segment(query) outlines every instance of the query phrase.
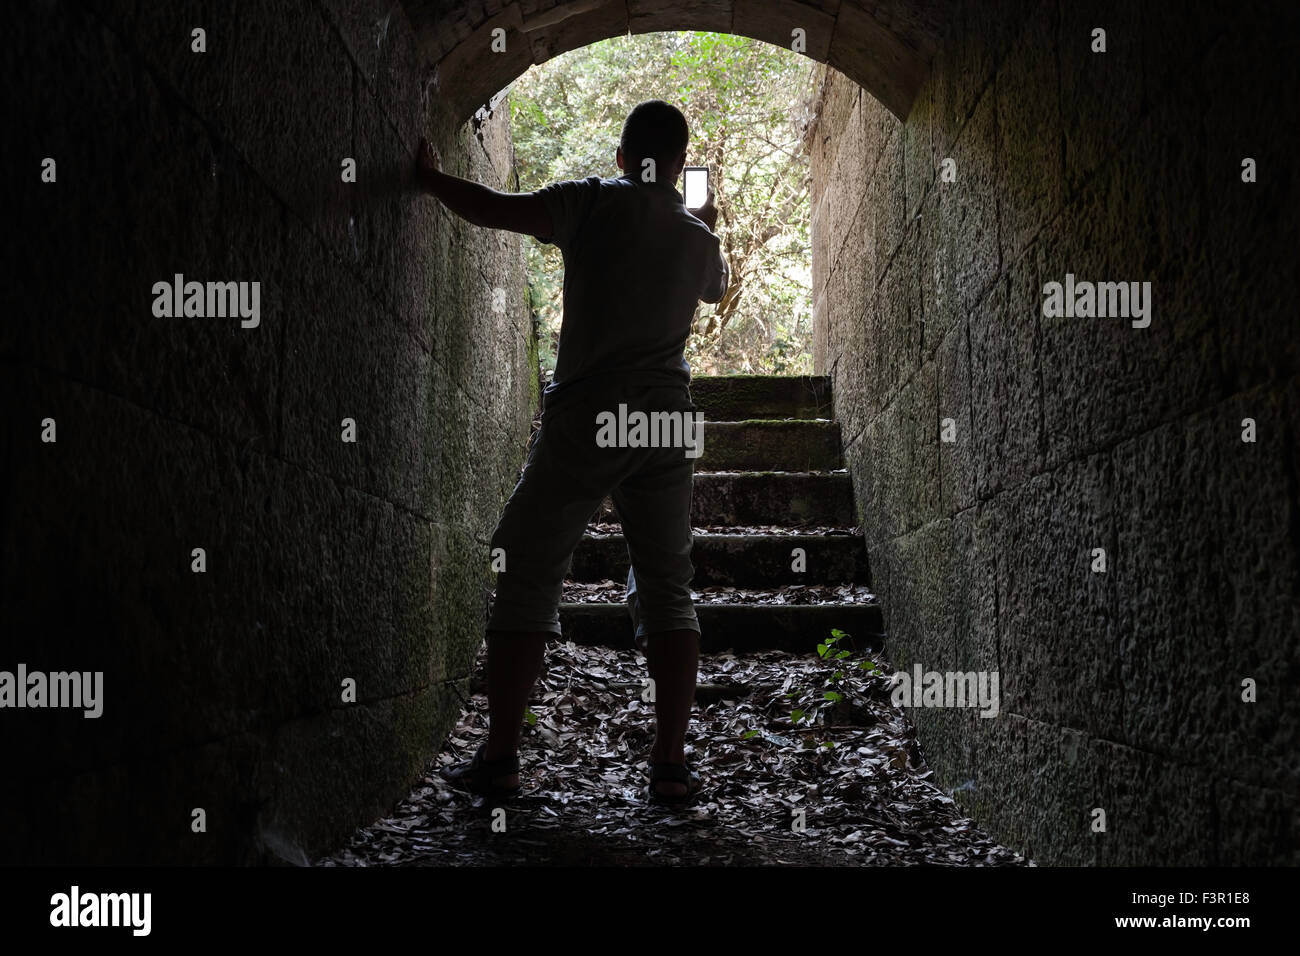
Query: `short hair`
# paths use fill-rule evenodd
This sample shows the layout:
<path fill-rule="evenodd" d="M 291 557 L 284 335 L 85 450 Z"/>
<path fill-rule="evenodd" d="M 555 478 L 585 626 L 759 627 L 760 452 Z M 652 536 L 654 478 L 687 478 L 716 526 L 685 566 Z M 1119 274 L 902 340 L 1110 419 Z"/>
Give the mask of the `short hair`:
<path fill-rule="evenodd" d="M 637 105 L 628 116 L 623 127 L 620 144 L 625 158 L 640 159 L 653 158 L 657 164 L 668 165 L 686 149 L 689 139 L 689 128 L 685 117 L 679 109 L 662 100 L 648 100 Z"/>

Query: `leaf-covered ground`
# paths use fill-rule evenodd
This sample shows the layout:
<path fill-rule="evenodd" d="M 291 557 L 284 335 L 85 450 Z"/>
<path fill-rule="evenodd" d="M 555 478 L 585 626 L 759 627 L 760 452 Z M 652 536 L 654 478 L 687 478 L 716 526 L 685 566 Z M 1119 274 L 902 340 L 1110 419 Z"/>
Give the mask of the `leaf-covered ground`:
<path fill-rule="evenodd" d="M 815 584 L 774 586 L 769 588 L 738 588 L 731 586 L 706 586 L 692 589 L 691 598 L 695 604 L 718 604 L 825 605 L 875 604 L 877 598 L 868 586 L 853 584 L 823 585 Z M 606 580 L 597 582 L 564 581 L 562 598 L 565 603 L 588 603 L 621 604 L 626 600 L 627 592 L 625 583 Z"/>
<path fill-rule="evenodd" d="M 349 845 L 319 862 L 329 866 L 438 865 L 1026 865 L 1021 857 L 990 840 L 930 778 L 904 713 L 889 702 L 888 666 L 867 654 L 833 665 L 813 654 L 797 656 L 775 651 L 702 657 L 688 757 L 706 781 L 695 807 L 673 811 L 647 802 L 645 765 L 653 730 L 653 705 L 643 700 L 646 666 L 640 653 L 558 643 L 547 646 L 547 669 L 535 692 L 521 760 L 524 794 L 497 809 L 446 786 L 436 769 L 470 757 L 486 735 L 486 700 L 477 686 L 437 761 L 390 816 L 358 831 Z M 836 667 L 845 668 L 836 684 L 844 699 L 835 703 L 822 696 Z M 790 720 L 793 708 L 807 713 L 797 728 Z"/>
<path fill-rule="evenodd" d="M 714 535 L 758 535 L 763 534 L 795 536 L 848 537 L 859 534 L 859 529 L 808 525 L 722 525 L 692 526 L 693 535 L 699 537 Z M 591 538 L 604 538 L 623 533 L 621 523 L 617 521 L 594 521 L 588 524 L 587 533 Z"/>

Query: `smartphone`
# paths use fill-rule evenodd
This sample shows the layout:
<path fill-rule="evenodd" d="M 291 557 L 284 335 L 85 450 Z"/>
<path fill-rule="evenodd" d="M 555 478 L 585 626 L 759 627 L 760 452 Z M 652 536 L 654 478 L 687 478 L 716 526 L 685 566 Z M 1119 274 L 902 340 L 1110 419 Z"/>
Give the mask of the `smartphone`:
<path fill-rule="evenodd" d="M 686 166 L 684 170 L 684 204 L 689 209 L 698 209 L 706 205 L 708 193 L 708 166 Z"/>

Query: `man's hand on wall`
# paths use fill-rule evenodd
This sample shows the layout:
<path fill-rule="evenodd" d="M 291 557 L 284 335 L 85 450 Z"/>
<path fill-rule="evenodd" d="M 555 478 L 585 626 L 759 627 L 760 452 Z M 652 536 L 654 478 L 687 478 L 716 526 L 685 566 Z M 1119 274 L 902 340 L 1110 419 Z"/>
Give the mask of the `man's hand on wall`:
<path fill-rule="evenodd" d="M 476 182 L 451 175 L 443 171 L 440 154 L 425 138 L 421 138 L 417 155 L 417 175 L 422 191 L 432 195 L 454 214 L 477 226 L 508 230 L 547 239 L 552 235 L 553 227 L 550 213 L 539 193 L 508 193 L 495 190 Z"/>
<path fill-rule="evenodd" d="M 441 158 L 436 148 L 432 146 L 426 138 L 421 137 L 417 156 L 417 169 L 421 188 L 429 189 L 435 173 L 442 173 L 442 167 Z"/>

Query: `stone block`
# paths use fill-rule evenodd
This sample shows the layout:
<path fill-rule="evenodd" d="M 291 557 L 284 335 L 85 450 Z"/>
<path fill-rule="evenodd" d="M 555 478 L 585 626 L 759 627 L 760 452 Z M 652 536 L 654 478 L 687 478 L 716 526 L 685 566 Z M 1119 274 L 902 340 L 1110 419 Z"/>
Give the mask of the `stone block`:
<path fill-rule="evenodd" d="M 903 131 L 905 213 L 909 222 L 919 214 L 923 200 L 933 187 L 937 165 L 934 154 L 932 131 L 934 111 L 933 94 L 933 80 L 931 76 L 918 93 L 911 113 L 907 118 Z"/>
<path fill-rule="evenodd" d="M 843 257 L 851 252 L 850 246 L 861 244 L 863 235 L 855 228 L 861 221 L 860 208 L 863 204 L 866 191 L 867 169 L 864 165 L 861 109 L 858 101 L 838 137 L 839 141 L 835 161 L 830 173 L 832 186 L 825 192 L 823 201 L 829 204 L 829 250 L 832 271 L 838 266 Z"/>
<path fill-rule="evenodd" d="M 414 155 L 410 147 L 405 146 L 367 88 L 357 91 L 356 143 L 351 151 L 357 163 L 357 183 L 345 186 L 346 202 L 333 211 L 328 241 L 332 252 L 365 282 L 374 297 L 396 316 L 411 308 L 419 285 L 410 274 L 428 266 L 428 259 L 405 251 L 403 227 L 414 206 L 428 213 L 437 200 L 418 194 L 414 179 Z"/>
<path fill-rule="evenodd" d="M 995 116 L 995 98 L 990 90 L 981 100 L 957 142 L 946 155 L 956 162 L 956 181 L 949 183 L 940 180 L 937 186 L 940 199 L 940 228 L 951 237 L 951 259 L 958 317 L 968 314 L 982 298 L 999 273 L 1001 267 L 998 237 L 998 164 Z"/>
<path fill-rule="evenodd" d="M 123 35 L 138 54 L 196 114 L 205 118 L 212 128 L 227 136 L 234 130 L 242 102 L 236 95 L 240 68 L 241 19 L 245 13 L 228 4 L 214 4 L 198 0 L 179 0 L 173 3 L 157 4 L 139 4 L 135 14 L 122 20 Z M 296 8 L 286 7 L 286 16 L 315 16 L 315 12 L 304 6 Z M 205 52 L 195 52 L 193 30 L 203 28 Z"/>
<path fill-rule="evenodd" d="M 429 95 L 438 101 L 439 107 L 451 125 L 458 125 L 467 121 L 499 91 L 528 69 L 533 64 L 533 51 L 527 34 L 523 32 L 519 7 L 512 5 L 470 27 L 454 40 L 444 40 L 442 56 L 425 46 L 426 56 L 437 63 Z M 497 30 L 504 30 L 504 49 L 494 49 L 493 44 L 503 36 Z"/>
<path fill-rule="evenodd" d="M 1029 14 L 1031 2 L 1054 8 L 1050 0 L 1018 0 L 1012 3 L 982 3 L 975 0 L 963 0 L 952 6 L 945 30 L 946 41 L 940 46 L 932 66 L 935 83 L 935 114 L 934 143 L 936 161 L 948 155 L 996 71 L 1018 29 L 1019 23 Z"/>
<path fill-rule="evenodd" d="M 826 280 L 830 272 L 829 206 L 824 197 L 821 202 L 812 204 L 810 218 L 810 231 L 812 247 L 812 292 L 815 301 L 824 294 Z"/>
<path fill-rule="evenodd" d="M 1118 588 L 1121 677 L 1125 695 L 1125 737 L 1132 745 L 1164 754 L 1190 765 L 1204 764 L 1253 786 L 1296 786 L 1294 697 L 1281 691 L 1297 664 L 1297 647 L 1284 636 L 1296 634 L 1300 613 L 1292 586 L 1298 565 L 1294 538 L 1285 531 L 1296 515 L 1283 435 L 1286 405 L 1263 388 L 1119 445 L 1115 451 L 1118 512 L 1129 516 L 1119 530 L 1114 575 Z M 1267 439 L 1254 444 L 1241 442 L 1242 420 L 1252 416 Z M 1244 703 L 1242 681 L 1249 677 L 1257 682 L 1257 703 Z"/>
<path fill-rule="evenodd" d="M 975 494 L 985 499 L 1008 487 L 1015 486 L 1043 468 L 1043 416 L 1041 371 L 1039 367 L 1039 316 L 1020 304 L 1026 295 L 1017 294 L 1013 308 L 1009 281 L 999 278 L 986 305 L 969 316 L 971 428 L 968 447 L 974 464 Z"/>
<path fill-rule="evenodd" d="M 326 848 L 332 848 L 349 838 L 355 825 L 354 814 L 370 821 L 390 811 L 410 787 L 450 725 L 445 691 L 425 691 L 364 705 L 340 706 L 279 727 L 258 769 L 265 803 L 257 817 L 257 837 L 263 855 L 270 861 L 307 866 Z"/>
<path fill-rule="evenodd" d="M 295 299 L 299 304 L 286 340 L 281 419 L 284 431 L 284 453 L 289 460 L 325 472 L 345 484 L 414 509 L 439 496 L 435 470 L 424 460 L 416 437 L 435 427 L 425 395 L 431 382 L 432 360 L 401 322 L 368 299 L 366 290 L 306 240 L 295 247 Z M 344 418 L 354 421 L 356 442 L 343 441 Z"/>
<path fill-rule="evenodd" d="M 935 365 L 927 362 L 874 422 L 867 425 L 863 451 L 876 459 L 870 472 L 873 489 L 869 508 L 880 513 L 881 527 L 877 534 L 893 538 L 938 516 L 939 499 Z"/>
<path fill-rule="evenodd" d="M 731 31 L 732 11 L 730 4 L 701 4 L 694 0 L 627 0 L 628 26 L 629 32 L 633 34 L 680 30 L 689 24 L 691 29 L 703 31 L 727 33 Z"/>
<path fill-rule="evenodd" d="M 871 218 L 869 225 L 872 230 L 871 242 L 874 250 L 873 260 L 876 280 L 882 280 L 904 238 L 907 226 L 904 209 L 902 132 L 900 127 L 891 133 L 884 151 L 866 186 L 867 194 L 864 202 L 869 205 Z"/>
<path fill-rule="evenodd" d="M 280 3 L 269 0 L 255 0 L 240 7 L 236 25 L 236 58 L 231 93 L 232 104 L 230 135 L 233 145 L 282 200 L 333 248 L 340 248 L 346 239 L 346 222 L 338 213 L 347 197 L 341 177 L 341 161 L 352 154 L 354 139 L 353 113 L 354 69 L 350 56 L 320 10 L 306 0 Z"/>
<path fill-rule="evenodd" d="M 1212 302 L 1226 389 L 1234 391 L 1300 374 L 1300 350 L 1293 320 L 1287 320 L 1300 293 L 1291 249 L 1297 247 L 1297 209 L 1300 187 L 1291 171 L 1297 136 L 1278 119 L 1276 92 L 1296 87 L 1299 66 L 1288 41 L 1287 27 L 1296 25 L 1297 10 L 1287 5 L 1232 7 L 1231 20 L 1203 60 L 1205 98 L 1192 104 L 1199 107 L 1199 131 L 1205 149 L 1186 152 L 1204 156 L 1203 175 L 1193 186 L 1204 199 L 1181 210 L 1183 218 L 1199 211 L 1205 218 L 1187 269 L 1203 269 L 1202 281 L 1192 287 L 1199 293 L 1207 280 L 1214 284 L 1214 297 L 1202 304 L 1197 315 L 1204 315 Z M 1256 183 L 1242 182 L 1244 158 L 1256 160 Z M 1264 73 L 1256 64 L 1269 64 Z M 1170 214 L 1171 225 L 1180 219 Z"/>
<path fill-rule="evenodd" d="M 881 343 L 873 339 L 872 302 L 870 296 L 871 281 L 867 271 L 870 253 L 870 244 L 861 241 L 862 224 L 860 218 L 849 231 L 850 238 L 826 287 L 826 294 L 829 298 L 827 344 L 830 355 L 837 360 L 844 356 L 840 374 L 858 379 L 857 384 L 872 388 L 871 380 L 880 357 Z M 872 411 L 866 406 L 851 408 L 845 407 L 854 416 Z M 853 428 L 852 418 L 845 418 L 846 422 Z"/>
<path fill-rule="evenodd" d="M 1110 174 L 1119 167 L 1113 163 L 1107 171 L 1094 177 L 1075 203 L 1063 210 L 1062 228 L 1040 236 L 1041 247 L 1024 255 L 1011 284 L 1011 310 L 1035 307 L 1040 317 L 1045 446 L 1047 467 L 1105 446 L 1216 399 L 1220 391 L 1214 343 L 1204 329 L 1196 329 L 1196 313 L 1180 315 L 1170 309 L 1181 293 L 1179 285 L 1152 280 L 1157 267 L 1176 277 L 1183 274 L 1183 267 L 1161 250 L 1161 233 L 1133 229 L 1131 218 L 1158 224 L 1161 218 L 1148 207 L 1125 205 L 1120 199 L 1132 187 Z M 1050 317 L 1042 315 L 1046 282 L 1066 283 L 1066 274 L 1073 274 L 1076 282 L 1149 282 L 1148 327 L 1133 327 L 1147 319 L 1134 316 Z"/>
<path fill-rule="evenodd" d="M 862 99 L 863 130 L 866 167 L 869 174 L 875 171 L 895 131 L 900 129 L 903 123 L 890 112 L 887 106 L 868 93 Z M 845 77 L 844 82 L 853 83 Z"/>
<path fill-rule="evenodd" d="M 104 766 L 66 777 L 26 780 L 21 792 L 9 798 L 20 801 L 11 818 L 27 821 L 23 828 L 7 828 L 0 840 L 0 859 L 12 864 L 80 866 L 167 865 L 248 865 L 260 862 L 257 846 L 249 831 L 258 811 L 256 799 L 258 739 L 243 734 L 147 760 Z M 230 834 L 219 842 L 192 833 L 191 824 L 196 807 L 205 811 L 209 832 Z M 133 835 L 129 846 L 118 846 L 104 835 L 120 832 Z M 227 785 L 214 789 L 210 781 L 222 781 Z"/>
<path fill-rule="evenodd" d="M 847 4 L 841 4 L 836 15 L 835 26 L 828 54 L 828 63 L 848 76 L 888 107 L 896 117 L 906 116 L 925 76 L 924 59 L 915 48 L 907 44 L 872 12 Z"/>
<path fill-rule="evenodd" d="M 1100 842 L 1090 830 L 1091 811 L 1095 806 L 1100 772 L 1095 753 L 1084 734 L 1034 720 L 1004 710 L 997 719 L 978 721 L 975 745 L 977 773 L 960 802 L 997 839 L 1041 865 L 1071 866 L 1094 865 L 1099 861 Z"/>
<path fill-rule="evenodd" d="M 524 24 L 534 63 L 541 64 L 560 54 L 613 37 L 625 36 L 629 31 L 629 10 L 626 4 L 600 4 L 589 10 L 573 14 L 555 22 L 545 22 L 545 14 L 525 15 Z M 534 22 L 545 24 L 533 27 Z"/>
<path fill-rule="evenodd" d="M 950 515 L 970 507 L 975 501 L 976 437 L 972 424 L 972 365 L 970 345 L 963 329 L 958 328 L 951 333 L 939 350 L 936 362 L 938 391 L 937 411 L 939 420 L 940 439 L 938 444 L 941 510 L 944 515 Z M 952 441 L 944 441 L 944 419 L 952 419 Z"/>
<path fill-rule="evenodd" d="M 417 38 L 403 6 L 380 0 L 322 0 L 323 13 L 338 32 L 354 63 L 358 76 L 372 95 L 379 110 L 397 130 L 404 144 L 413 151 L 421 131 L 424 102 L 423 73 Z"/>
<path fill-rule="evenodd" d="M 997 536 L 998 626 L 1004 707 L 1009 711 L 1111 740 L 1122 739 L 1121 717 L 1125 685 L 1120 682 L 1117 580 L 1128 555 L 1117 541 L 1114 471 L 1107 457 L 1097 456 L 1037 477 L 998 498 L 1005 508 L 1005 523 Z M 1097 548 L 1105 550 L 1106 572 L 1095 571 Z"/>
<path fill-rule="evenodd" d="M 1063 4 L 1060 11 L 1059 40 L 1061 121 L 1065 140 L 1065 167 L 1067 198 L 1080 188 L 1087 178 L 1126 142 L 1131 128 L 1139 118 L 1143 97 L 1142 6 L 1115 0 L 1101 0 L 1087 6 Z M 1095 29 L 1105 30 L 1105 52 L 1093 52 Z"/>
<path fill-rule="evenodd" d="M 16 450 L 13 462 L 15 505 L 25 517 L 4 538 L 6 578 L 0 604 L 14 631 L 6 643 L 34 669 L 104 671 L 104 715 L 91 721 L 78 716 L 71 732 L 51 739 L 45 723 L 14 739 L 32 745 L 32 767 L 64 774 L 185 745 L 189 741 L 239 732 L 262 715 L 271 651 L 265 613 L 280 610 L 265 603 L 267 539 L 291 552 L 297 526 L 280 527 L 277 538 L 250 537 L 250 516 L 263 514 L 263 484 L 247 477 L 268 461 L 100 391 L 37 373 L 23 373 L 20 392 L 26 417 L 48 414 L 58 421 L 58 443 L 32 443 Z M 38 652 L 47 633 L 62 635 L 54 659 Z M 193 548 L 203 548 L 208 568 L 200 575 L 192 570 Z M 23 530 L 27 524 L 44 529 L 39 537 Z"/>
<path fill-rule="evenodd" d="M 1216 819 L 1213 775 L 1168 761 L 1150 753 L 1099 739 L 1091 742 L 1099 772 L 1096 806 L 1106 810 L 1106 832 L 1098 833 L 1089 833 L 1100 849 L 1099 864 L 1106 866 L 1150 866 L 1157 863 L 1180 866 L 1207 866 L 1216 863 Z"/>
<path fill-rule="evenodd" d="M 1216 783 L 1215 791 L 1217 832 L 1216 866 L 1263 866 L 1272 865 L 1295 866 L 1300 862 L 1300 848 L 1296 839 L 1300 830 L 1300 809 L 1294 792 L 1250 787 L 1231 781 Z"/>
<path fill-rule="evenodd" d="M 916 287 L 913 281 L 914 257 L 900 252 L 883 275 L 877 307 L 868 313 L 867 320 L 871 322 L 867 345 L 874 353 L 872 361 L 872 377 L 864 383 L 870 392 L 866 411 L 871 414 L 887 405 L 903 385 L 912 380 L 921 364 L 920 344 L 921 328 L 917 313 L 918 305 L 913 298 Z"/>
<path fill-rule="evenodd" d="M 936 185 L 924 199 L 916 225 L 920 231 L 918 249 L 917 279 L 919 286 L 921 336 L 923 355 L 928 359 L 933 358 L 940 344 L 961 317 L 958 290 L 955 285 L 954 236 L 944 228 L 940 218 L 941 202 L 939 190 L 944 187 Z"/>
<path fill-rule="evenodd" d="M 802 29 L 805 46 L 804 54 L 814 60 L 826 62 L 834 26 L 837 3 L 831 2 L 813 3 L 784 0 L 768 3 L 757 0 L 734 0 L 733 26 L 726 32 L 734 32 L 770 43 L 788 50 L 792 48 L 794 29 Z"/>
<path fill-rule="evenodd" d="M 1003 60 L 996 81 L 997 141 L 997 186 L 1000 252 L 1004 269 L 1017 260 L 1030 241 L 1058 214 L 1063 204 L 1064 184 L 1056 41 L 1056 7 L 1036 4 L 1021 29 L 1011 54 Z"/>

